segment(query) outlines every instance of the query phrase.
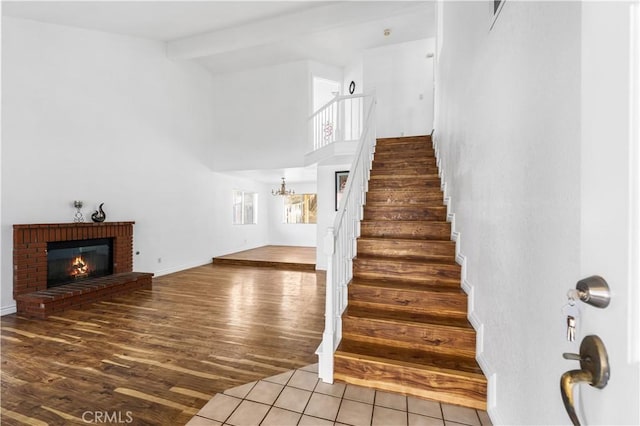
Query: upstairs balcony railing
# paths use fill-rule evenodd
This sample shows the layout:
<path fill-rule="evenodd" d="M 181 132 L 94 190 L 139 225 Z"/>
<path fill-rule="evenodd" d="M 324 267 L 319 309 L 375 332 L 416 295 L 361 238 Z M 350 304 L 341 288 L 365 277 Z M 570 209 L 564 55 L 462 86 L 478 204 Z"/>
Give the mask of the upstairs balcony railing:
<path fill-rule="evenodd" d="M 363 131 L 365 106 L 367 99 L 372 99 L 370 95 L 358 94 L 357 95 L 337 96 L 314 113 L 310 118 L 310 130 L 312 134 L 313 148 L 314 151 L 336 142 L 349 141 L 359 141 Z"/>

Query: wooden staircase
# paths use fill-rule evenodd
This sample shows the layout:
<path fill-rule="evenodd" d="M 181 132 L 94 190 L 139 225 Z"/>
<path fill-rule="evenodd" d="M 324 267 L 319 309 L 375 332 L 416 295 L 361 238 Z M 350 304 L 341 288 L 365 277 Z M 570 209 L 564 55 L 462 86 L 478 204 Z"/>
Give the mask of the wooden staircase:
<path fill-rule="evenodd" d="M 486 410 L 486 380 L 475 359 L 476 333 L 467 319 L 467 295 L 461 290 L 460 267 L 455 261 L 455 243 L 450 240 L 451 230 L 446 215 L 435 158 L 430 136 L 378 139 L 361 226 L 361 236 L 357 242 L 357 256 L 353 261 L 353 278 L 349 286 L 349 302 L 343 317 L 343 337 L 334 358 L 334 378 L 345 382 Z"/>

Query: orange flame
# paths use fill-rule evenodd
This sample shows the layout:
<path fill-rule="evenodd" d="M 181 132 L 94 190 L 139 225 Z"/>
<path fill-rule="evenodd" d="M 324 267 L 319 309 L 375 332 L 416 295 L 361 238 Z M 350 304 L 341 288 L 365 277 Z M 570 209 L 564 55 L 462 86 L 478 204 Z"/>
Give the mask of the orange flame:
<path fill-rule="evenodd" d="M 77 276 L 86 275 L 88 272 L 89 267 L 85 260 L 80 256 L 77 256 L 72 263 L 71 268 L 71 275 L 73 276 Z"/>

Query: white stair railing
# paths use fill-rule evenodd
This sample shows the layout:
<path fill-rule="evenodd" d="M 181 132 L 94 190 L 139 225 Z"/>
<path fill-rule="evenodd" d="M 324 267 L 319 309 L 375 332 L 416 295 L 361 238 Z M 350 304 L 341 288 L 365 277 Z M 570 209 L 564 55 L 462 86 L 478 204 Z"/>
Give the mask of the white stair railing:
<path fill-rule="evenodd" d="M 364 111 L 366 95 L 362 94 L 357 95 L 337 96 L 314 113 L 310 118 L 310 122 L 313 144 L 313 150 L 317 150 L 332 143 L 344 141 L 358 141 L 362 133 L 364 121 Z"/>
<path fill-rule="evenodd" d="M 333 227 L 329 228 L 324 240 L 325 253 L 328 257 L 326 277 L 325 324 L 322 342 L 316 352 L 319 357 L 319 376 L 325 383 L 333 383 L 333 375 L 334 367 L 333 360 L 334 354 L 342 337 L 342 324 L 341 317 L 347 306 L 348 300 L 347 286 L 353 276 L 352 267 L 352 260 L 356 254 L 356 239 L 360 233 L 360 221 L 363 215 L 363 207 L 368 187 L 368 181 L 376 142 L 374 121 L 375 113 L 375 98 L 369 95 L 366 99 L 366 113 L 363 117 L 360 139 L 335 219 Z"/>

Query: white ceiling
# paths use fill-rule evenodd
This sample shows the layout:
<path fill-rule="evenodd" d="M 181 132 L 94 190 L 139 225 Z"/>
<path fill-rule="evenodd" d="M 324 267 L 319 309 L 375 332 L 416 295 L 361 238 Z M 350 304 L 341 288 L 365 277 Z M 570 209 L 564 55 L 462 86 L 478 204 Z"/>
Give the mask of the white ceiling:
<path fill-rule="evenodd" d="M 317 181 L 317 167 L 315 166 L 280 169 L 246 170 L 242 171 L 226 172 L 223 173 L 242 178 L 250 179 L 271 185 L 274 189 L 280 185 L 282 176 L 284 177 L 288 185 L 291 183 L 312 183 Z"/>
<path fill-rule="evenodd" d="M 274 65 L 280 63 L 309 59 L 340 67 L 348 65 L 358 54 L 367 49 L 430 37 L 434 36 L 433 25 L 428 24 L 433 21 L 433 9 L 432 4 L 409 3 L 411 13 L 403 13 L 401 8 L 397 14 L 384 16 L 374 13 L 366 20 L 314 31 L 310 23 L 308 31 L 282 38 L 266 44 L 257 43 L 240 49 L 232 50 L 196 58 L 202 64 L 214 73 L 230 72 L 238 69 Z M 384 29 L 391 29 L 391 36 L 384 36 Z"/>
<path fill-rule="evenodd" d="M 161 1 L 154 0 L 140 1 L 2 1 L 2 13 L 7 16 L 155 40 L 167 43 L 169 58 L 195 60 L 214 73 L 228 72 L 300 60 L 309 59 L 340 67 L 349 64 L 354 57 L 366 49 L 435 36 L 434 1 Z M 316 180 L 316 168 L 296 168 L 292 169 L 245 171 L 241 176 L 276 185 L 283 175 L 289 182 L 311 182 Z M 386 38 L 383 34 L 385 29 L 391 29 L 391 35 Z"/>
<path fill-rule="evenodd" d="M 214 73 L 227 72 L 305 59 L 311 59 L 337 66 L 343 66 L 364 49 L 434 36 L 434 1 L 152 1 L 2 1 L 2 13 L 8 16 L 167 42 L 170 56 L 175 59 L 195 59 Z M 382 34 L 386 28 L 393 30 L 388 38 Z"/>
<path fill-rule="evenodd" d="M 3 15 L 57 24 L 107 32 L 162 41 L 169 41 L 246 24 L 284 14 L 321 6 L 325 2 L 285 1 L 104 1 L 3 1 Z"/>

